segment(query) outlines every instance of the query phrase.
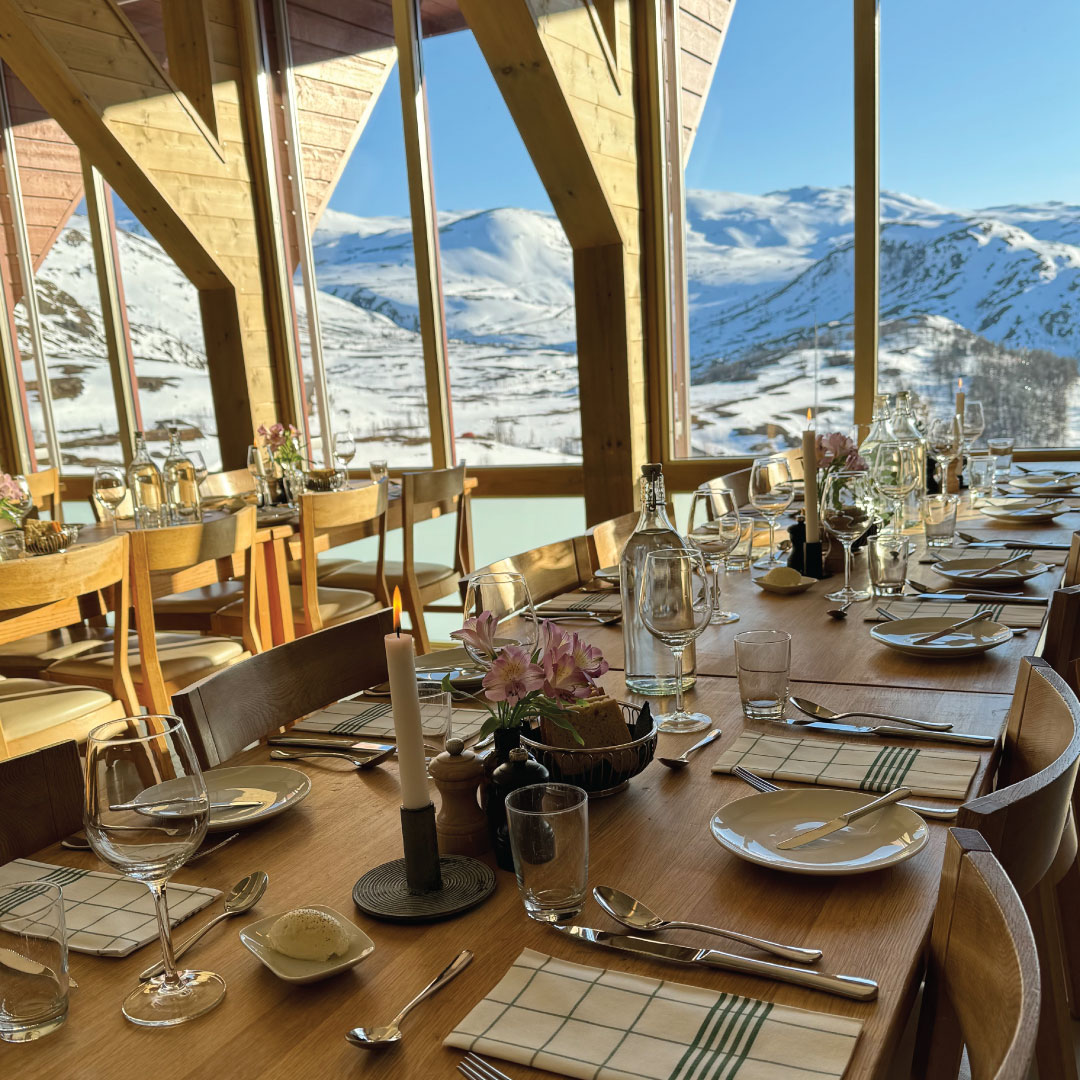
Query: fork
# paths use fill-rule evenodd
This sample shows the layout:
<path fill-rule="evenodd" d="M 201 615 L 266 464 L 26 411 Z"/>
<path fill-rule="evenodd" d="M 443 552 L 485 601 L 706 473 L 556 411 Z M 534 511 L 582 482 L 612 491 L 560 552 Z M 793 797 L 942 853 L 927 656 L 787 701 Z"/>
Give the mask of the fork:
<path fill-rule="evenodd" d="M 740 766 L 735 766 L 732 774 L 760 792 L 769 793 L 784 790 L 770 781 Z M 923 817 L 941 820 L 956 820 L 958 809 L 925 806 L 902 801 L 900 805 L 912 810 Z"/>
<path fill-rule="evenodd" d="M 491 1065 L 477 1054 L 470 1052 L 463 1061 L 459 1063 L 457 1067 L 458 1071 L 471 1080 L 512 1080 L 507 1075 Z"/>

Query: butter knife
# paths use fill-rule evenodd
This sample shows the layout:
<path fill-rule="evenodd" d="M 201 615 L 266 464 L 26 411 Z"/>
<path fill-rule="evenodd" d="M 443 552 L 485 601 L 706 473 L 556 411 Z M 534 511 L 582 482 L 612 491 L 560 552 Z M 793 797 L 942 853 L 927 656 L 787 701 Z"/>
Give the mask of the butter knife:
<path fill-rule="evenodd" d="M 869 814 L 874 813 L 911 795 L 910 789 L 899 787 L 862 806 L 858 807 L 814 828 L 795 834 L 780 841 L 776 845 L 777 849 L 782 850 L 796 849 L 847 827 L 853 822 Z"/>
<path fill-rule="evenodd" d="M 913 728 L 886 725 L 862 726 L 831 722 L 814 721 L 809 723 L 790 724 L 787 726 L 813 730 L 833 735 L 840 734 L 899 737 L 910 739 L 959 744 L 986 748 L 995 746 L 998 737 L 955 732 L 931 732 Z"/>
<path fill-rule="evenodd" d="M 919 592 L 913 595 L 901 597 L 904 601 L 919 602 L 962 602 L 1010 605 L 1014 604 L 1036 606 L 1047 606 L 1049 601 L 1047 597 L 984 592 L 958 592 Z"/>
<path fill-rule="evenodd" d="M 835 975 L 793 967 L 711 949 L 688 946 L 665 941 L 603 931 L 586 927 L 553 925 L 554 929 L 579 941 L 665 961 L 714 968 L 767 978 L 863 1001 L 877 998 L 878 984 L 872 980 L 846 975 Z"/>

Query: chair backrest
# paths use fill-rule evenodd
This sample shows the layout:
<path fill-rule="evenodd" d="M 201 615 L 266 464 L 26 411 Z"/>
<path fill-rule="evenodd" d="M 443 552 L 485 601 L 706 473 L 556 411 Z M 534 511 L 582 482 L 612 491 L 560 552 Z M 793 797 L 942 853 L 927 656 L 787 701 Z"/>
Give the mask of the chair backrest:
<path fill-rule="evenodd" d="M 536 603 L 576 588 L 592 578 L 592 570 L 586 537 L 576 537 L 571 539 L 548 544 L 493 563 L 460 580 L 459 587 L 463 601 L 470 579 L 484 573 L 515 572 L 521 573 L 527 582 L 532 599 Z"/>
<path fill-rule="evenodd" d="M 801 445 L 781 452 L 779 455 L 787 460 L 793 480 L 799 481 L 804 479 L 805 473 L 805 466 L 803 460 L 803 454 Z"/>
<path fill-rule="evenodd" d="M 89 502 L 96 521 L 100 523 L 108 523 L 114 517 L 119 520 L 131 520 L 134 516 L 134 508 L 132 492 L 129 488 L 111 516 L 109 512 L 91 492 Z"/>
<path fill-rule="evenodd" d="M 1074 691 L 1078 690 L 1075 662 L 1080 656 L 1080 584 L 1057 589 L 1051 597 L 1043 633 L 1040 640 L 1039 653 Z"/>
<path fill-rule="evenodd" d="M 1066 588 L 1080 584 L 1080 530 L 1073 533 L 1069 552 L 1065 566 L 1061 585 Z"/>
<path fill-rule="evenodd" d="M 466 468 L 464 463 L 453 468 L 402 473 L 402 503 L 403 557 L 406 570 L 415 565 L 414 527 L 417 522 L 448 513 L 456 506 L 454 569 L 460 577 L 471 572 L 470 543 L 468 533 L 468 518 L 467 495 L 465 490 Z"/>
<path fill-rule="evenodd" d="M 60 472 L 58 468 L 50 468 L 27 474 L 26 477 L 34 506 L 39 512 L 46 511 L 52 520 L 63 521 Z"/>
<path fill-rule="evenodd" d="M 997 790 L 960 806 L 957 825 L 981 832 L 1021 896 L 1026 896 L 1050 871 L 1062 841 L 1080 758 L 1080 700 L 1042 658 L 1026 657 L 1021 660 L 1008 719 Z"/>
<path fill-rule="evenodd" d="M 379 541 L 378 547 L 375 594 L 379 601 L 388 605 L 390 601 L 384 571 L 388 482 L 383 480 L 378 483 L 336 492 L 302 494 L 299 503 L 301 583 L 305 620 L 308 632 L 320 630 L 323 625 L 318 599 L 317 557 L 319 535 L 335 527 L 376 521 Z"/>
<path fill-rule="evenodd" d="M 586 538 L 591 567 L 594 572 L 599 569 L 618 565 L 627 542 L 638 523 L 641 514 L 634 512 L 601 522 L 589 528 L 586 533 Z"/>
<path fill-rule="evenodd" d="M 253 742 L 265 738 L 307 714 L 387 679 L 387 670 L 383 638 L 392 631 L 392 611 L 386 608 L 370 615 L 307 635 L 221 670 L 173 695 L 173 711 L 183 718 L 203 767 L 213 767 Z"/>
<path fill-rule="evenodd" d="M 730 491 L 734 494 L 737 506 L 741 508 L 749 505 L 749 486 L 751 469 L 747 468 L 726 474 L 709 481 L 710 486 L 715 485 Z"/>
<path fill-rule="evenodd" d="M 251 493 L 255 491 L 255 481 L 248 469 L 244 468 L 208 474 L 200 486 L 200 491 L 203 497 L 228 496 Z"/>
<path fill-rule="evenodd" d="M 83 777 L 76 741 L 64 741 L 23 755 L 0 760 L 0 865 L 29 855 L 79 829 L 82 825 Z"/>
<path fill-rule="evenodd" d="M 940 890 L 932 931 L 930 965 L 923 1011 L 934 1025 L 925 1044 L 926 1061 L 917 1060 L 912 1075 L 954 1076 L 960 1066 L 961 1043 L 967 1046 L 972 1080 L 1026 1080 L 1033 1058 L 1039 1022 L 1040 974 L 1032 930 L 1019 896 L 985 839 L 972 829 L 949 829 Z M 943 1029 L 954 1014 L 962 1039 Z"/>

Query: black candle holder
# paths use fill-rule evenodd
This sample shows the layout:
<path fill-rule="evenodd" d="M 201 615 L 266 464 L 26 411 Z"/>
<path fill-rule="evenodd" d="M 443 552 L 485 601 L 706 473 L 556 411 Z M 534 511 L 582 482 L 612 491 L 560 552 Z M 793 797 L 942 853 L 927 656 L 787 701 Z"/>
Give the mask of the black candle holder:
<path fill-rule="evenodd" d="M 829 576 L 824 569 L 822 545 L 820 541 L 812 542 L 807 541 L 804 545 L 803 564 L 803 572 L 805 576 L 815 578 L 819 580 Z"/>
<path fill-rule="evenodd" d="M 491 868 L 479 860 L 457 855 L 439 856 L 434 805 L 429 803 L 426 807 L 415 809 L 400 808 L 404 858 L 382 864 L 365 873 L 356 883 L 353 890 L 353 901 L 361 911 L 374 917 L 397 922 L 422 922 L 439 920 L 469 910 L 487 898 L 495 888 L 495 875 Z"/>

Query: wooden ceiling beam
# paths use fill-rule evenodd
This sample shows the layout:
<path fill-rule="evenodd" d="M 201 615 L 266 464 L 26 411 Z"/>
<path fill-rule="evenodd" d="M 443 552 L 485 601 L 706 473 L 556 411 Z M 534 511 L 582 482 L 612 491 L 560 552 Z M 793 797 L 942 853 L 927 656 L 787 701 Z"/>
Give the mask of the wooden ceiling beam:
<path fill-rule="evenodd" d="M 197 110 L 209 128 L 217 135 L 218 129 L 213 90 L 214 83 L 209 24 L 205 0 L 162 0 L 161 10 L 169 64 L 169 73 Z"/>

